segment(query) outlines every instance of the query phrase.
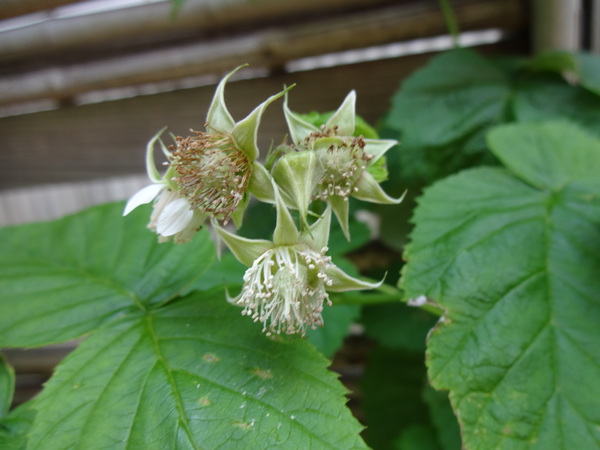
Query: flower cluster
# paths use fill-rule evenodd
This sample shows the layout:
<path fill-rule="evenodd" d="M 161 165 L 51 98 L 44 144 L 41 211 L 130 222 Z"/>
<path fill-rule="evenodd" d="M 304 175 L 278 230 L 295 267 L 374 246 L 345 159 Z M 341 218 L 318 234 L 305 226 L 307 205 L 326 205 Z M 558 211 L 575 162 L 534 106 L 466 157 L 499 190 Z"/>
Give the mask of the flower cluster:
<path fill-rule="evenodd" d="M 167 147 L 161 139 L 162 130 L 149 141 L 146 154 L 147 170 L 152 183 L 133 196 L 125 206 L 124 216 L 139 205 L 155 201 L 148 227 L 158 234 L 160 242 L 172 239 L 178 243 L 186 242 L 210 219 L 218 237 L 223 240 L 239 261 L 248 266 L 241 293 L 230 301 L 243 308 L 242 313 L 261 323 L 266 334 L 295 333 L 305 334 L 306 330 L 323 324 L 322 313 L 324 305 L 330 305 L 329 292 L 376 288 L 382 283 L 368 283 L 349 276 L 336 266 L 327 254 L 332 212 L 336 216 L 346 236 L 350 240 L 348 220 L 348 200 L 351 196 L 364 201 L 393 204 L 402 201 L 387 196 L 369 170 L 397 141 L 372 139 L 355 135 L 355 91 L 350 92 L 342 104 L 320 128 L 288 109 L 287 88 L 270 97 L 239 122 L 234 122 L 224 103 L 224 86 L 239 66 L 219 83 L 208 113 L 204 131 L 192 131 L 189 137 L 176 137 L 173 145 Z M 257 133 L 263 112 L 270 103 L 285 94 L 284 113 L 292 143 L 281 145 L 271 157 L 267 168 L 258 162 Z M 231 219 L 236 227 L 240 225 L 251 194 L 260 201 L 274 204 L 277 212 L 277 221 L 272 241 L 245 238 L 223 228 Z M 167 160 L 165 173 L 160 175 L 154 162 L 154 147 L 158 143 Z M 314 210 L 317 203 L 325 203 L 324 213 L 316 214 Z M 290 209 L 298 210 L 300 229 L 292 217 Z"/>

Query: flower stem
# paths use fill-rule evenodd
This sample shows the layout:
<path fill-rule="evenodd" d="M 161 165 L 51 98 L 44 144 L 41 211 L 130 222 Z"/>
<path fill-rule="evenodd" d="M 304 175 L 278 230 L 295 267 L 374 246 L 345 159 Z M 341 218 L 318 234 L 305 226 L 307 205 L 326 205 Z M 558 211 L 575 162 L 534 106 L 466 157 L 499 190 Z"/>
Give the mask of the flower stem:
<path fill-rule="evenodd" d="M 402 303 L 402 291 L 395 287 L 384 283 L 379 287 L 374 289 L 375 293 L 351 292 L 346 292 L 335 294 L 335 298 L 332 299 L 334 304 L 347 304 L 370 305 L 386 303 Z M 442 316 L 445 311 L 431 303 L 427 303 L 419 307 L 423 310 L 437 316 Z"/>
<path fill-rule="evenodd" d="M 440 7 L 447 27 L 449 32 L 452 37 L 453 43 L 454 48 L 460 48 L 459 39 L 459 31 L 457 23 L 456 18 L 450 4 L 449 0 L 439 0 Z"/>

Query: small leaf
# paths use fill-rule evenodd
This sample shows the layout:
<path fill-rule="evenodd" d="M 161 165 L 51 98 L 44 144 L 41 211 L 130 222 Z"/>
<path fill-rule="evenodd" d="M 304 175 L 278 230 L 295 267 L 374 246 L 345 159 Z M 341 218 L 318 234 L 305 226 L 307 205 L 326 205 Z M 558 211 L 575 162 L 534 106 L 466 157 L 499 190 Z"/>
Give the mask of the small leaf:
<path fill-rule="evenodd" d="M 167 301 L 189 285 L 209 266 L 214 254 L 213 246 L 207 233 L 202 231 L 187 245 L 159 244 L 155 235 L 146 229 L 151 207 L 139 207 L 126 217 L 122 217 L 123 203 L 115 203 L 92 208 L 80 213 L 52 222 L 9 227 L 0 230 L 0 346 L 27 347 L 67 341 L 90 332 L 116 316 L 132 309 L 144 310 L 150 305 Z"/>
<path fill-rule="evenodd" d="M 10 365 L 4 355 L 0 353 L 0 419 L 8 412 L 11 405 L 15 388 L 15 375 L 14 370 Z"/>
<path fill-rule="evenodd" d="M 0 420 L 0 448 L 3 450 L 22 450 L 26 448 L 27 442 L 27 435 L 32 424 L 36 413 L 34 406 L 34 401 L 30 401 L 12 410 L 9 415 Z"/>
<path fill-rule="evenodd" d="M 464 448 L 596 448 L 600 443 L 600 413 L 596 400 L 600 395 L 600 350 L 596 344 L 600 339 L 600 232 L 600 180 L 589 178 L 600 166 L 600 144 L 578 128 L 565 124 L 522 124 L 502 127 L 492 133 L 491 148 L 512 170 L 481 168 L 467 171 L 437 183 L 426 191 L 415 213 L 416 227 L 405 256 L 408 260 L 402 282 L 407 299 L 427 295 L 448 311 L 428 340 L 428 365 L 430 381 L 435 388 L 449 390 L 453 407 L 460 421 Z"/>
<path fill-rule="evenodd" d="M 110 448 L 116 450 L 130 448 L 223 448 L 243 444 L 243 448 L 365 448 L 359 434 L 362 428 L 345 406 L 344 389 L 333 372 L 327 372 L 328 361 L 303 340 L 297 337 L 268 338 L 260 332 L 260 325 L 242 316 L 239 309 L 227 303 L 221 289 L 209 292 L 198 292 L 162 308 L 133 313 L 118 319 L 83 342 L 59 367 L 36 402 L 38 413 L 30 433 L 29 448 Z"/>

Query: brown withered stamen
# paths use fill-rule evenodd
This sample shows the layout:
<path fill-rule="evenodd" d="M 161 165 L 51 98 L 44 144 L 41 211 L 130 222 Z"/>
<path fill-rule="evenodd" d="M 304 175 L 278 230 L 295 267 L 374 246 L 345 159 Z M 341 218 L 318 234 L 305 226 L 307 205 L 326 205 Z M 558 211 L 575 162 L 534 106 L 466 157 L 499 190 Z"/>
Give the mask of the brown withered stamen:
<path fill-rule="evenodd" d="M 242 198 L 249 184 L 252 166 L 246 155 L 236 147 L 231 135 L 217 132 L 202 132 L 191 130 L 194 134 L 185 138 L 177 137 L 177 148 L 173 150 L 171 163 L 178 174 L 174 179 L 178 186 L 181 194 L 189 200 L 192 209 L 199 209 L 202 213 L 211 215 L 223 223 L 227 224 Z"/>

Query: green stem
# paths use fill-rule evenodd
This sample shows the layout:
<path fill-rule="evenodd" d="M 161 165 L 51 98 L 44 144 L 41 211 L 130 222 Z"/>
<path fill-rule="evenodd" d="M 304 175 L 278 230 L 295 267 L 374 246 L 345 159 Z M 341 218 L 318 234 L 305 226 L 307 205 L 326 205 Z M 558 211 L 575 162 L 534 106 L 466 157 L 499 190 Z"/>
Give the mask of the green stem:
<path fill-rule="evenodd" d="M 352 292 L 345 292 L 336 296 L 333 300 L 334 304 L 349 304 L 367 305 L 387 303 L 402 303 L 402 291 L 396 287 L 383 283 L 380 287 L 376 288 L 374 293 Z M 421 309 L 437 316 L 442 316 L 444 312 L 442 309 L 432 304 L 427 304 L 420 306 Z"/>
<path fill-rule="evenodd" d="M 439 0 L 440 7 L 442 11 L 446 25 L 451 36 L 452 36 L 454 48 L 460 48 L 459 39 L 459 31 L 457 23 L 456 18 L 450 4 L 449 0 Z"/>

